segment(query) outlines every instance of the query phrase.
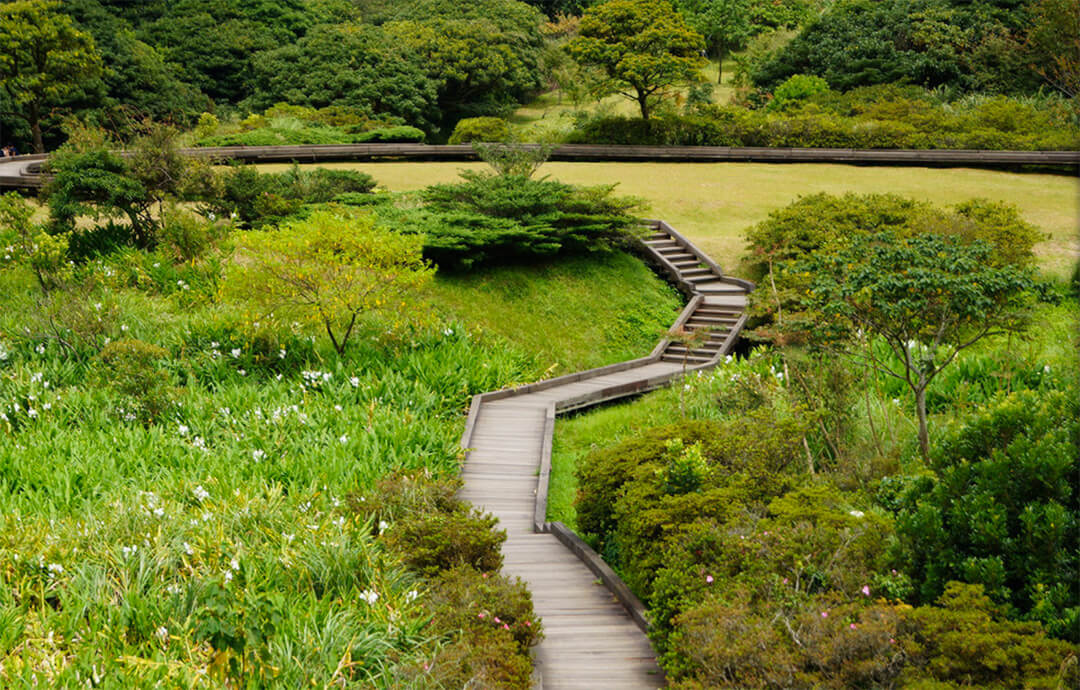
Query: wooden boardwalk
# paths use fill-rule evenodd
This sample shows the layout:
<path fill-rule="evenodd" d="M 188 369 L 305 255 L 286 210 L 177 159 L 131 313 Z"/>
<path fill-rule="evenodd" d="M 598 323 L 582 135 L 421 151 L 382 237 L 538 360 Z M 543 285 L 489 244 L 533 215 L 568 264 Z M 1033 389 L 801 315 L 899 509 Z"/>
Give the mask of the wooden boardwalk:
<path fill-rule="evenodd" d="M 461 444 L 468 449 L 460 497 L 497 516 L 508 535 L 504 548 L 504 572 L 528 582 L 536 611 L 543 621 L 545 638 L 534 651 L 539 684 L 546 690 L 588 688 L 657 688 L 666 684 L 646 636 L 640 605 L 619 581 L 614 585 L 622 600 L 598 580 L 599 558 L 564 528 L 556 529 L 545 520 L 547 478 L 550 467 L 551 439 L 555 414 L 663 386 L 686 371 L 712 366 L 731 350 L 745 319 L 742 314 L 751 284 L 724 276 L 712 261 L 666 224 L 656 222 L 653 234 L 642 242 L 647 257 L 691 298 L 675 325 L 691 330 L 709 328 L 710 338 L 693 351 L 664 339 L 648 357 L 530 385 L 476 396 Z"/>
<path fill-rule="evenodd" d="M 1080 163 L 1080 151 L 1039 151 L 867 149 L 689 146 L 636 146 L 575 144 L 557 146 L 549 158 L 558 161 L 709 162 L 816 163 L 896 166 L 999 167 L 1012 168 L 1017 166 L 1034 165 L 1067 168 L 1072 175 Z M 290 162 L 305 163 L 337 161 L 403 160 L 432 161 L 457 161 L 478 160 L 471 145 L 433 145 L 410 143 L 379 143 L 375 144 L 247 146 L 185 149 L 185 154 L 256 163 Z M 42 187 L 41 163 L 47 156 L 21 156 L 14 159 L 0 159 L 0 188 L 36 189 Z"/>

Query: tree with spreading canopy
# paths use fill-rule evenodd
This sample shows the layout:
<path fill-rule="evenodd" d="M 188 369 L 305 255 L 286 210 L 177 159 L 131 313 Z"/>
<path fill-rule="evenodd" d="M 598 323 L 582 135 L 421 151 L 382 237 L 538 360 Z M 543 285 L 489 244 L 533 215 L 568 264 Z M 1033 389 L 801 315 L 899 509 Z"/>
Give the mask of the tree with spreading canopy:
<path fill-rule="evenodd" d="M 96 79 L 102 74 L 102 61 L 89 34 L 77 29 L 70 17 L 59 12 L 60 3 L 52 0 L 21 0 L 0 5 L 0 86 L 6 94 L 11 111 L 3 114 L 23 119 L 30 128 L 35 152 L 41 153 L 45 151 L 41 122 L 50 109 L 62 105 L 67 98 L 79 92 L 83 81 Z"/>
<path fill-rule="evenodd" d="M 702 55 L 705 45 L 703 37 L 688 26 L 685 20 L 667 0 L 610 0 L 587 9 L 582 17 L 579 36 L 569 43 L 570 53 L 581 63 L 599 68 L 606 77 L 601 86 L 605 91 L 619 94 L 638 103 L 643 120 L 647 120 L 658 102 L 670 96 L 673 86 L 699 80 L 699 70 L 706 64 Z"/>

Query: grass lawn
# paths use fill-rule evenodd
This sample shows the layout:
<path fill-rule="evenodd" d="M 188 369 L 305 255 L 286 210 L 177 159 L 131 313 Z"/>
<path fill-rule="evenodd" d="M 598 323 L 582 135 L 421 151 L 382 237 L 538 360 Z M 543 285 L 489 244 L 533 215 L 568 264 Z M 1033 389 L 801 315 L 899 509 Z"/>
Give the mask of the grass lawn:
<path fill-rule="evenodd" d="M 801 195 L 816 193 L 895 193 L 946 206 L 979 196 L 1017 204 L 1024 218 L 1050 235 L 1035 248 L 1045 271 L 1058 276 L 1069 276 L 1080 255 L 1080 196 L 1076 178 L 1063 175 L 1023 174 L 973 169 L 896 168 L 814 164 L 688 163 L 552 163 L 546 164 L 539 173 L 572 184 L 619 184 L 618 191 L 647 199 L 652 216 L 664 219 L 696 242 L 722 266 L 734 272 L 745 247 L 743 238 L 746 228 L 766 218 L 769 212 L 787 205 Z M 484 169 L 483 163 L 390 163 L 327 163 L 327 167 L 357 168 L 373 175 L 381 185 L 393 191 L 415 190 L 434 183 L 455 180 L 460 169 Z M 266 165 L 264 170 L 283 170 L 283 165 Z"/>

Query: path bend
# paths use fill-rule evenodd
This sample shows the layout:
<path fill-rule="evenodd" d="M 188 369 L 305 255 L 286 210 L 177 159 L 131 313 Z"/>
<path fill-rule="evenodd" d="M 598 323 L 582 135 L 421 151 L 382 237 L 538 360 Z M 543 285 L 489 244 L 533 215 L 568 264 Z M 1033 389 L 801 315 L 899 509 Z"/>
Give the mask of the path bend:
<path fill-rule="evenodd" d="M 504 573 L 524 579 L 531 591 L 536 612 L 543 619 L 545 638 L 534 651 L 538 682 L 546 690 L 592 688 L 633 689 L 660 688 L 665 682 L 645 633 L 644 608 L 599 557 L 562 524 L 546 522 L 546 500 L 555 414 L 658 388 L 687 373 L 713 366 L 731 351 L 745 322 L 746 295 L 754 285 L 725 275 L 715 263 L 679 233 L 662 221 L 655 221 L 641 243 L 644 256 L 690 298 L 674 326 L 690 332 L 708 328 L 708 337 L 693 350 L 666 338 L 646 357 L 515 388 L 475 396 L 462 440 L 466 453 L 460 497 L 497 516 L 508 537 L 504 545 Z"/>

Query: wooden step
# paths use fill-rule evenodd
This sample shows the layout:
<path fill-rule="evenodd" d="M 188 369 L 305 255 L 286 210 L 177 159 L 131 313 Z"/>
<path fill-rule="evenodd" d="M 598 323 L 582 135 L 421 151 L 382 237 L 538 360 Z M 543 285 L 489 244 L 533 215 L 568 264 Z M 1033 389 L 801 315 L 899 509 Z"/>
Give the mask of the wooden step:
<path fill-rule="evenodd" d="M 661 361 L 671 362 L 680 364 L 685 362 L 690 365 L 707 363 L 713 359 L 713 357 L 696 356 L 692 355 L 684 358 L 684 356 L 664 353 L 661 357 Z"/>
<path fill-rule="evenodd" d="M 704 294 L 745 294 L 746 292 L 745 288 L 735 285 L 724 283 L 713 286 L 702 286 L 698 289 Z"/>
<path fill-rule="evenodd" d="M 672 264 L 677 268 L 694 267 L 700 266 L 701 264 L 700 260 L 689 256 L 685 258 L 679 257 L 667 257 Z"/>
<path fill-rule="evenodd" d="M 652 239 L 644 240 L 645 244 L 654 249 L 662 249 L 668 247 L 682 247 L 675 240 L 668 238 L 666 239 Z"/>
<path fill-rule="evenodd" d="M 711 277 L 715 275 L 710 268 L 704 267 L 702 268 L 693 268 L 679 271 L 684 279 L 707 277 Z"/>
<path fill-rule="evenodd" d="M 719 348 L 700 347 L 689 351 L 690 356 L 698 356 L 710 358 L 715 355 Z M 686 346 L 676 345 L 672 345 L 665 349 L 665 354 L 675 354 L 681 357 L 688 352 Z"/>
<path fill-rule="evenodd" d="M 689 253 L 680 245 L 674 244 L 670 246 L 654 247 L 654 250 L 665 256 L 669 256 L 673 254 L 686 254 L 688 257 L 693 255 Z"/>

